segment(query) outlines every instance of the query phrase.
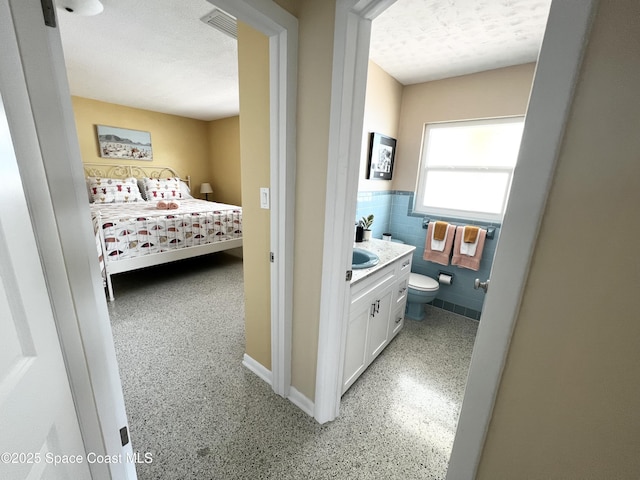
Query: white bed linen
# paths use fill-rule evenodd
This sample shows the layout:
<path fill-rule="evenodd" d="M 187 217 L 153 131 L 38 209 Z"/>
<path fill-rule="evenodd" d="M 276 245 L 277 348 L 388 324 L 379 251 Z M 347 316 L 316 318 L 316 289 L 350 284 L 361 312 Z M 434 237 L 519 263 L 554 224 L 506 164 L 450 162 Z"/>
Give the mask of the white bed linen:
<path fill-rule="evenodd" d="M 188 247 L 235 239 L 242 237 L 242 207 L 194 199 L 179 200 L 180 208 L 173 210 L 161 210 L 156 207 L 156 202 L 117 203 L 111 204 L 90 204 L 95 232 L 103 239 L 105 261 L 109 262 Z"/>

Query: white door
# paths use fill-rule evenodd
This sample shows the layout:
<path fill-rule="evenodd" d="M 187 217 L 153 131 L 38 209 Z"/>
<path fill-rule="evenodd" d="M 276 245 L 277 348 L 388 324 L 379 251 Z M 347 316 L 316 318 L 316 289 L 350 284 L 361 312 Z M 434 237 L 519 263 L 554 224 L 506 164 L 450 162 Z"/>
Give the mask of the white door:
<path fill-rule="evenodd" d="M 8 480 L 19 479 L 86 479 L 90 477 L 83 444 L 46 285 L 30 220 L 3 104 L 0 96 L 0 478 Z"/>

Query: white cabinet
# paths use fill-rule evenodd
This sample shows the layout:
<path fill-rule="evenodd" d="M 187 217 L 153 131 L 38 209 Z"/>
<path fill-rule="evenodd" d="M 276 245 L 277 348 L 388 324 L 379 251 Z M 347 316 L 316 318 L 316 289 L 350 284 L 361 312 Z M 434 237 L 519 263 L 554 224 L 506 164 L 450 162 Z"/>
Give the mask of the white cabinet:
<path fill-rule="evenodd" d="M 347 330 L 342 392 L 343 393 L 349 388 L 388 344 L 391 339 L 399 332 L 403 325 L 409 276 L 411 264 L 411 254 L 398 259 L 355 284 L 351 288 L 351 303 Z"/>
<path fill-rule="evenodd" d="M 391 298 L 394 291 L 395 270 L 391 264 L 372 277 L 364 279 L 353 287 L 351 294 L 351 303 L 347 330 L 343 380 L 343 393 L 362 373 L 375 357 L 373 351 L 381 351 L 386 344 L 387 338 L 389 313 L 391 306 Z"/>

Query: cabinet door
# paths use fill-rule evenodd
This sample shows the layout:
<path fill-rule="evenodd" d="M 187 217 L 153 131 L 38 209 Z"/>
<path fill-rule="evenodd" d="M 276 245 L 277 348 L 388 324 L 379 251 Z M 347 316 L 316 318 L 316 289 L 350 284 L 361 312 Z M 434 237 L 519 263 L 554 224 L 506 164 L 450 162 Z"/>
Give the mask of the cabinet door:
<path fill-rule="evenodd" d="M 352 299 L 347 330 L 344 365 L 343 370 L 343 383 L 342 394 L 348 389 L 363 372 L 375 356 L 370 355 L 371 349 L 367 347 L 371 345 L 370 338 L 373 319 L 382 320 L 383 315 L 387 326 L 389 314 L 388 302 L 382 298 L 389 292 L 389 298 L 394 291 L 395 279 L 393 266 L 385 269 L 359 286 L 357 290 L 352 293 Z M 378 310 L 375 317 L 373 316 L 374 310 Z M 375 328 L 379 330 L 380 326 L 376 323 Z M 380 333 L 376 331 L 375 335 L 379 337 Z M 386 326 L 385 328 L 385 341 L 386 339 Z"/>
<path fill-rule="evenodd" d="M 349 387 L 359 376 L 363 372 L 367 365 L 366 347 L 367 329 L 371 308 L 371 297 L 365 297 L 359 301 L 352 303 L 350 311 L 349 320 L 347 331 L 343 378 L 343 384 L 342 393 L 344 393 Z"/>
<path fill-rule="evenodd" d="M 394 297 L 396 284 L 392 283 L 378 293 L 372 305 L 372 314 L 369 319 L 368 345 L 367 346 L 368 359 L 367 364 L 371 363 L 387 344 L 389 318 Z"/>

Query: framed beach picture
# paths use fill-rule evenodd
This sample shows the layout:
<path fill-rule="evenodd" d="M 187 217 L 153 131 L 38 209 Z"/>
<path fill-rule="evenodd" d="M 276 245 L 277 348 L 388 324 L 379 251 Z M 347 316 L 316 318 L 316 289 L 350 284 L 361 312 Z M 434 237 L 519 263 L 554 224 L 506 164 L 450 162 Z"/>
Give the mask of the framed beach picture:
<path fill-rule="evenodd" d="M 396 144 L 396 139 L 382 135 L 378 133 L 370 133 L 370 140 L 368 166 L 367 178 L 373 180 L 391 180 L 392 178 Z"/>
<path fill-rule="evenodd" d="M 100 156 L 104 158 L 113 158 L 152 161 L 153 157 L 152 152 L 151 137 L 149 132 L 108 126 L 96 125 Z"/>

